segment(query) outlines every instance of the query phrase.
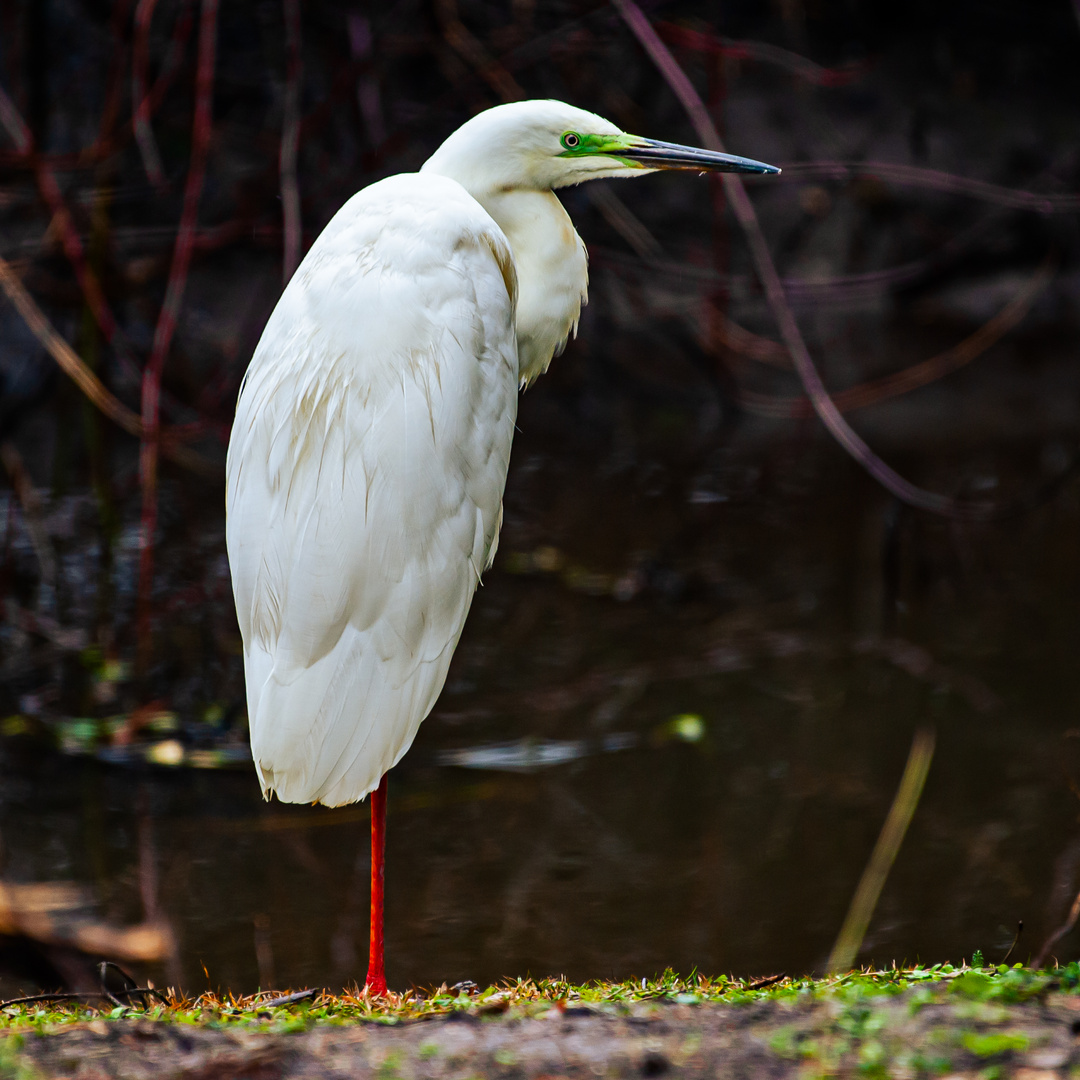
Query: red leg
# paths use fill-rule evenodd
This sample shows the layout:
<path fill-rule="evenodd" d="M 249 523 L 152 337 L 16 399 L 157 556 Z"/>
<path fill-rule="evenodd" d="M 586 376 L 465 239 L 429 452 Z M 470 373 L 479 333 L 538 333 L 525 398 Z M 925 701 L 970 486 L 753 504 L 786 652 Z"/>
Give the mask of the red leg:
<path fill-rule="evenodd" d="M 386 817 L 387 777 L 384 773 L 377 789 L 370 795 L 371 821 L 371 889 L 369 967 L 364 990 L 373 995 L 386 995 L 387 989 L 384 966 L 383 916 L 384 906 L 385 829 Z"/>

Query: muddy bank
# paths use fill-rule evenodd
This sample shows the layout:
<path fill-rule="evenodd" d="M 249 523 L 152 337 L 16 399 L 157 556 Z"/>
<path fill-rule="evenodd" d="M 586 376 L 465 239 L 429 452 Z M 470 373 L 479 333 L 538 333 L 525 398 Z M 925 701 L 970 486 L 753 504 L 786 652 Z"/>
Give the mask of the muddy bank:
<path fill-rule="evenodd" d="M 56 1028 L 45 1034 L 8 1035 L 0 1045 L 0 1076 L 148 1079 L 242 1077 L 276 1080 L 288 1078 L 425 1077 L 626 1077 L 653 1076 L 778 1078 L 811 1075 L 891 1076 L 990 1075 L 1038 1080 L 1067 1075 L 1080 1064 L 1080 997 L 1054 993 L 1019 1004 L 982 1001 L 936 989 L 920 988 L 889 996 L 842 995 L 827 1000 L 761 1001 L 745 1005 L 640 1003 L 621 1008 L 550 1007 L 540 1015 L 462 1013 L 394 1026 L 377 1023 L 354 1023 L 289 1031 L 282 1028 L 305 1023 L 301 1018 L 273 1026 L 227 1029 L 145 1020 L 99 1020 Z"/>

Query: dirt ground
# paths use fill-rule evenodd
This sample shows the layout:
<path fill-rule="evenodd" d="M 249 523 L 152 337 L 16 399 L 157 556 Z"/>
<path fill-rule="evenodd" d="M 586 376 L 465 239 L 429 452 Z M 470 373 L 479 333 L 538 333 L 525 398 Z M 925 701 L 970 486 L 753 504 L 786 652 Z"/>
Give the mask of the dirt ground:
<path fill-rule="evenodd" d="M 372 1023 L 319 1026 L 300 1031 L 250 1027 L 216 1028 L 144 1020 L 96 1021 L 62 1026 L 41 1034 L 10 1035 L 0 1043 L 0 1077 L 21 1080 L 61 1077 L 83 1080 L 186 1080 L 233 1077 L 255 1080 L 444 1077 L 678 1077 L 775 1078 L 800 1076 L 1001 1077 L 1042 1080 L 1072 1075 L 1080 1065 L 1080 997 L 1053 994 L 1017 1005 L 973 1001 L 916 989 L 898 995 L 794 1002 L 766 1001 L 745 1005 L 639 1003 L 617 1013 L 585 1008 L 550 1009 L 540 1016 L 461 1014 L 394 1026 Z"/>

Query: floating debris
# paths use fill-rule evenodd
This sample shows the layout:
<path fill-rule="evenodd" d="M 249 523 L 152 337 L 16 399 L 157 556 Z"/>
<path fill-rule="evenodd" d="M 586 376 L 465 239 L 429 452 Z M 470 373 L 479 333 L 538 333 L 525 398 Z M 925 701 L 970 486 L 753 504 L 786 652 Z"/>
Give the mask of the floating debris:
<path fill-rule="evenodd" d="M 163 741 L 153 744 L 146 749 L 146 760 L 154 764 L 176 767 L 184 762 L 185 752 L 183 744 L 177 739 Z"/>
<path fill-rule="evenodd" d="M 16 938 L 23 937 L 45 945 L 60 946 L 93 955 L 108 955 L 122 961 L 153 962 L 163 960 L 174 947 L 171 932 L 165 924 L 148 922 L 122 927 L 101 922 L 94 915 L 94 902 L 87 888 L 73 882 L 45 882 L 23 883 L 0 882 L 0 934 Z"/>
<path fill-rule="evenodd" d="M 99 760 L 110 764 L 127 765 L 146 763 L 169 768 L 223 769 L 252 767 L 250 749 L 245 745 L 204 748 L 188 748 L 177 738 L 148 743 L 139 743 L 103 746 L 98 749 L 94 755 Z"/>
<path fill-rule="evenodd" d="M 445 751 L 439 755 L 439 763 L 467 768 L 517 772 L 530 772 L 580 759 L 597 752 L 615 752 L 631 748 L 637 744 L 638 736 L 630 731 L 606 735 L 600 742 L 581 740 L 547 740 L 526 737 L 512 742 L 483 744 L 478 746 Z"/>
<path fill-rule="evenodd" d="M 704 720 L 700 715 L 689 713 L 683 713 L 671 717 L 657 729 L 657 734 L 661 740 L 674 739 L 689 743 L 698 743 L 704 738 L 706 731 Z"/>

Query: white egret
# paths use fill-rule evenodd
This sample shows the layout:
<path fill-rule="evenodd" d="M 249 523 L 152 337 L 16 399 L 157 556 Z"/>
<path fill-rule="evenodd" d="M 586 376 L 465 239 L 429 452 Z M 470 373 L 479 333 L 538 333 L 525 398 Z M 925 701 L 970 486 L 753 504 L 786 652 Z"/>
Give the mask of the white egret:
<path fill-rule="evenodd" d="M 474 117 L 450 136 L 416 174 L 393 175 L 358 192 L 330 221 L 301 263 L 270 317 L 241 386 L 227 460 L 227 545 L 244 652 L 251 748 L 263 793 L 287 801 L 338 806 L 372 796 L 372 891 L 369 993 L 386 993 L 382 941 L 382 893 L 386 773 L 404 754 L 441 691 L 480 576 L 495 555 L 519 389 L 537 378 L 575 331 L 587 288 L 586 249 L 552 189 L 602 177 L 635 177 L 660 168 L 777 173 L 761 162 L 629 135 L 599 116 L 556 101 L 527 101 L 495 107 Z"/>

